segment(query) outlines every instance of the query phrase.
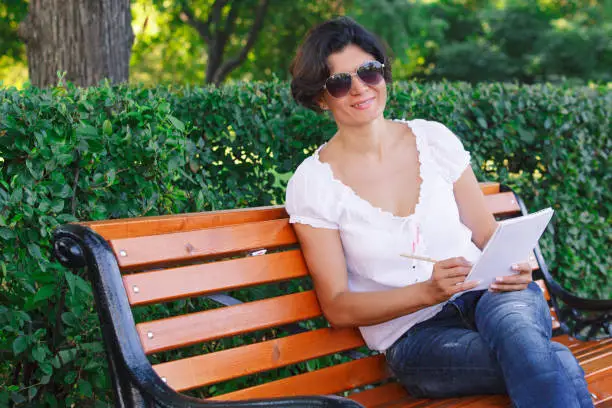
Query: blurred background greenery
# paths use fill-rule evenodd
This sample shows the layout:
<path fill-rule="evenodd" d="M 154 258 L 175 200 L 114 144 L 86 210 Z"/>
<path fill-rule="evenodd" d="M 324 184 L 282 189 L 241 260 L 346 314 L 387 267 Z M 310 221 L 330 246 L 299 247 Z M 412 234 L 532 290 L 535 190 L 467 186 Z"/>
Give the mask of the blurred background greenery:
<path fill-rule="evenodd" d="M 584 297 L 610 299 L 611 176 L 612 125 L 612 0 L 95 0 L 0 0 L 0 407 L 112 407 L 111 386 L 91 290 L 84 271 L 68 271 L 51 258 L 50 233 L 57 225 L 72 221 L 188 212 L 282 203 L 286 181 L 293 169 L 334 131 L 332 119 L 297 106 L 288 91 L 288 67 L 299 43 L 310 27 L 335 15 L 349 15 L 379 35 L 392 53 L 395 84 L 390 89 L 386 114 L 390 117 L 424 118 L 444 121 L 471 150 L 478 178 L 510 184 L 525 200 L 530 212 L 553 204 L 557 217 L 541 244 L 550 269 L 563 286 Z M 242 383 L 233 381 L 193 392 L 202 398 L 235 389 Z M 199 304 L 200 299 L 185 299 L 172 306 L 182 310 Z"/>
<path fill-rule="evenodd" d="M 442 78 L 472 82 L 491 81 L 519 81 L 523 83 L 567 81 L 581 83 L 590 81 L 609 82 L 612 76 L 612 0 L 290 0 L 242 0 L 233 2 L 208 0 L 131 0 L 132 24 L 135 36 L 130 63 L 130 82 L 148 85 L 169 84 L 187 84 L 198 85 L 236 80 L 269 80 L 274 76 L 285 80 L 288 76 L 288 67 L 297 45 L 309 27 L 325 19 L 341 14 L 349 15 L 378 34 L 392 51 L 395 80 L 409 79 L 438 80 Z M 22 87 L 28 80 L 26 48 L 18 33 L 18 25 L 28 13 L 28 0 L 4 0 L 0 5 L 0 79 L 4 85 Z M 213 25 L 208 41 L 196 27 L 209 18 L 220 3 L 221 24 Z M 215 57 L 221 42 L 222 63 L 244 52 L 244 57 L 227 72 L 213 72 L 220 65 Z M 262 3 L 266 3 L 262 15 L 262 24 L 249 45 L 249 35 Z"/>

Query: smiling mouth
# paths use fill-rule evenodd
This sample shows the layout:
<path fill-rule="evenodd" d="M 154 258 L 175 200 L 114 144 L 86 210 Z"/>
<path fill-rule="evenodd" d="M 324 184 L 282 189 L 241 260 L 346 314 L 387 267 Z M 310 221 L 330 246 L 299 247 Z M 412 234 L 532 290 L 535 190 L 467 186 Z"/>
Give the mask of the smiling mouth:
<path fill-rule="evenodd" d="M 351 105 L 353 107 L 358 109 L 362 109 L 367 107 L 373 102 L 375 98 L 373 97 L 371 98 L 370 98 L 361 102 Z"/>

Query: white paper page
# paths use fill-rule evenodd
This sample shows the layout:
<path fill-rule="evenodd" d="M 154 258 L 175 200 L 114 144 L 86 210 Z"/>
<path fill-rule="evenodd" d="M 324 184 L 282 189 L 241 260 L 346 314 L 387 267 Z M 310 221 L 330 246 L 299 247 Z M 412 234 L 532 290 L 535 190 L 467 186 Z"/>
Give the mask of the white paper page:
<path fill-rule="evenodd" d="M 524 216 L 498 222 L 498 227 L 486 246 L 482 254 L 465 280 L 472 281 L 482 280 L 481 284 L 470 290 L 487 289 L 496 277 L 517 274 L 511 268 L 513 264 L 527 261 L 531 253 L 552 217 L 554 212 L 552 207 Z"/>

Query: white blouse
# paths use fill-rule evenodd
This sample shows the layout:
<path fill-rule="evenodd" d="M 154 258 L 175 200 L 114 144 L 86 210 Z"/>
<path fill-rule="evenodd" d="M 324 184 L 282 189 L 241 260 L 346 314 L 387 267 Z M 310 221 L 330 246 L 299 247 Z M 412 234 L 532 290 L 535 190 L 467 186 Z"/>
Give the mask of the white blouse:
<path fill-rule="evenodd" d="M 286 193 L 286 209 L 290 217 L 290 222 L 307 224 L 313 227 L 339 230 L 347 265 L 349 290 L 357 292 L 387 290 L 429 280 L 434 266 L 430 263 L 402 257 L 400 253 L 412 253 L 440 260 L 456 256 L 462 256 L 474 263 L 482 253 L 471 240 L 472 232 L 461 222 L 453 191 L 453 185 L 469 164 L 470 156 L 458 138 L 447 127 L 437 122 L 417 119 L 409 121 L 400 121 L 410 127 L 415 136 L 420 166 L 421 186 L 418 200 L 414 213 L 406 217 L 400 217 L 376 207 L 356 194 L 351 188 L 336 179 L 329 164 L 320 161 L 319 152 L 324 145 L 299 165 L 289 182 Z M 384 351 L 412 326 L 433 316 L 441 310 L 444 302 L 379 324 L 360 327 L 361 334 L 369 347 L 375 350 Z"/>

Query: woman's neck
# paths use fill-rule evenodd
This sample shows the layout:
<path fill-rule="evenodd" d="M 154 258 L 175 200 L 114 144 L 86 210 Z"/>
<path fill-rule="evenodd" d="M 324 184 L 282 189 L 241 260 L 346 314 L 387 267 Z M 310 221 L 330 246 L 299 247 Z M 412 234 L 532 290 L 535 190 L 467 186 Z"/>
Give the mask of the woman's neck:
<path fill-rule="evenodd" d="M 345 152 L 351 154 L 367 156 L 372 159 L 382 161 L 388 151 L 390 138 L 388 137 L 390 133 L 390 123 L 382 116 L 367 124 L 359 126 L 355 126 L 339 125 L 335 138 Z"/>

